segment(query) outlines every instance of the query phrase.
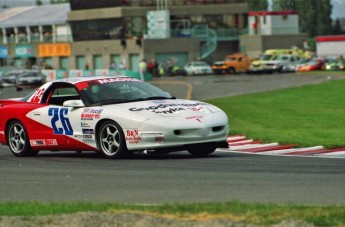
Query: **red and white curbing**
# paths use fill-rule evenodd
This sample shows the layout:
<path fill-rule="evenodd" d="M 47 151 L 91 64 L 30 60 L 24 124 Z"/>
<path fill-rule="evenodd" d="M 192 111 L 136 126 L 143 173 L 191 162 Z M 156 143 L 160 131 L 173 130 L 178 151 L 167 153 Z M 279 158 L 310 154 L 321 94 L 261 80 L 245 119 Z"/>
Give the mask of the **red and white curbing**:
<path fill-rule="evenodd" d="M 226 139 L 229 145 L 229 148 L 225 150 L 228 152 L 257 154 L 266 155 L 274 155 L 297 156 L 317 157 L 334 158 L 345 158 L 345 148 L 331 149 L 327 149 L 322 146 L 318 146 L 303 148 L 298 148 L 296 144 L 282 145 L 278 143 L 262 143 L 261 141 L 257 141 L 252 139 L 248 139 L 245 135 L 235 135 L 234 136 L 230 136 Z"/>

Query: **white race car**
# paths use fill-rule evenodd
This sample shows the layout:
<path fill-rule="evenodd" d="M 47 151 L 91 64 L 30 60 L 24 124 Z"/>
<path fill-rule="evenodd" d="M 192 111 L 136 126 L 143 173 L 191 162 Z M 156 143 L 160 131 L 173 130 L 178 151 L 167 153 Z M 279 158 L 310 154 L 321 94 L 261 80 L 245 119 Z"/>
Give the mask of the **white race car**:
<path fill-rule="evenodd" d="M 196 156 L 205 156 L 214 152 L 217 147 L 228 147 L 226 140 L 229 129 L 227 116 L 221 109 L 204 102 L 178 99 L 150 84 L 130 77 L 79 77 L 58 80 L 46 83 L 30 94 L 21 99 L 6 99 L 0 100 L 0 143 L 7 144 L 14 155 L 19 156 L 26 156 L 35 155 L 41 150 L 62 151 L 95 151 L 101 153 L 107 158 L 117 158 L 138 151 L 146 151 L 164 153 L 186 150 Z"/>

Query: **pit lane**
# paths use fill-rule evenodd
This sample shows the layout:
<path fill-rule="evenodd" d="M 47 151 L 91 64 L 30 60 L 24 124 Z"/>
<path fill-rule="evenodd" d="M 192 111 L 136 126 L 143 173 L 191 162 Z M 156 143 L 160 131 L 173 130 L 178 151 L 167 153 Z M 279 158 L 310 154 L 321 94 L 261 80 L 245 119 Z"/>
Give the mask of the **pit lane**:
<path fill-rule="evenodd" d="M 0 146 L 0 202 L 15 201 L 38 201 L 47 202 L 80 201 L 154 204 L 156 203 L 228 201 L 233 200 L 248 202 L 266 202 L 316 204 L 345 204 L 345 167 L 343 159 L 314 159 L 298 157 L 258 156 L 253 155 L 229 153 L 218 151 L 206 158 L 194 158 L 185 152 L 164 155 L 148 156 L 139 154 L 129 158 L 117 160 L 109 160 L 98 157 L 95 153 L 85 152 L 80 155 L 74 152 L 64 152 L 58 153 L 42 152 L 36 157 L 19 158 L 12 155 L 7 147 Z M 160 80 L 169 81 L 181 80 L 193 87 L 192 99 L 204 99 L 298 86 L 339 78 L 332 75 L 318 75 L 314 77 L 292 74 L 287 75 L 273 75 L 251 76 L 244 75 L 228 76 L 179 77 L 154 79 L 153 84 Z M 159 86 L 178 97 L 184 98 L 190 86 L 173 83 Z M 6 88 L 0 91 L 0 98 L 17 97 L 25 95 L 28 91 L 16 92 L 14 88 Z"/>

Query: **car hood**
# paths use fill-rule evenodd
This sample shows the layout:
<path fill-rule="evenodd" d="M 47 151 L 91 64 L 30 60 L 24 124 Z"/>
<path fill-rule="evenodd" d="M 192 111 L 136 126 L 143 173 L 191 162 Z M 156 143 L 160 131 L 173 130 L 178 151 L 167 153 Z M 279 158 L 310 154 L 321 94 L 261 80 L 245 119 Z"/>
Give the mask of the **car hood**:
<path fill-rule="evenodd" d="M 251 63 L 253 65 L 259 65 L 264 64 L 270 60 L 256 60 Z"/>
<path fill-rule="evenodd" d="M 283 62 L 284 61 L 276 60 L 268 60 L 270 61 L 265 61 L 265 64 L 279 64 Z"/>
<path fill-rule="evenodd" d="M 103 108 L 111 111 L 115 109 L 127 114 L 128 117 L 136 115 L 145 118 L 158 118 L 162 117 L 166 118 L 171 117 L 190 118 L 194 117 L 205 118 L 210 115 L 217 112 L 224 112 L 216 106 L 210 104 L 198 101 L 178 99 L 173 99 L 169 100 L 156 100 L 133 102 L 120 104 L 110 105 L 109 108 Z"/>

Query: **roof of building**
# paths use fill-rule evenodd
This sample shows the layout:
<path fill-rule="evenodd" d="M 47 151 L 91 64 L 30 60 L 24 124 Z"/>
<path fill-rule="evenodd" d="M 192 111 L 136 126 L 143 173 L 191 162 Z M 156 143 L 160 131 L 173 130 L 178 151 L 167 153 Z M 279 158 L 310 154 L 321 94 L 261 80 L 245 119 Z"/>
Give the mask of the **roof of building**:
<path fill-rule="evenodd" d="M 67 21 L 67 15 L 70 10 L 70 4 L 51 4 L 53 5 L 34 6 L 20 7 L 5 9 L 0 9 L 0 27 L 3 28 L 16 27 L 35 26 L 39 26 L 59 24 L 65 24 Z"/>
<path fill-rule="evenodd" d="M 317 42 L 341 42 L 345 41 L 345 35 L 336 35 L 334 36 L 317 36 L 316 39 Z"/>
<path fill-rule="evenodd" d="M 298 15 L 298 11 L 294 10 L 282 10 L 280 11 L 254 11 L 248 12 L 248 15 L 251 16 L 261 16 L 265 15 L 266 16 L 271 15 L 269 16 L 274 16 L 279 15 L 277 16 L 286 15 Z"/>

